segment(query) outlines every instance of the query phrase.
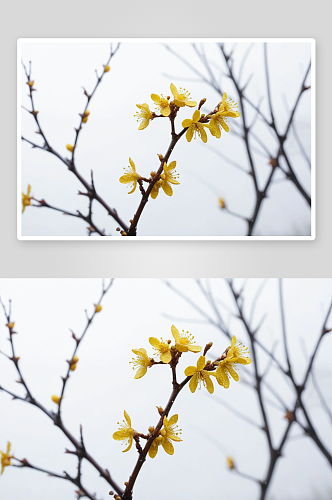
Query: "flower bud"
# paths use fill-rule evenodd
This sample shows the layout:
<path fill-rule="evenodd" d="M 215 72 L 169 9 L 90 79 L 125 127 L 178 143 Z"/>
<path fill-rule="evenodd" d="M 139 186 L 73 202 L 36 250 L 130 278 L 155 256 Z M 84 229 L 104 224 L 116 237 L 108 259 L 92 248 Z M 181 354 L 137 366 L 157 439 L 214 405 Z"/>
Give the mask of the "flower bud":
<path fill-rule="evenodd" d="M 83 123 L 87 123 L 88 119 L 88 116 L 85 116 L 82 120 Z"/>
<path fill-rule="evenodd" d="M 15 323 L 14 322 L 10 322 L 9 324 L 8 322 L 6 326 L 11 330 L 14 328 Z"/>
<path fill-rule="evenodd" d="M 104 69 L 104 71 L 105 73 L 110 71 L 110 66 L 108 65 L 106 65 Z"/>
<path fill-rule="evenodd" d="M 97 306 L 96 304 L 95 311 L 97 313 L 99 313 L 102 309 L 102 307 L 99 303 Z"/>
<path fill-rule="evenodd" d="M 76 362 L 75 364 L 71 364 L 70 366 L 70 370 L 73 371 L 75 371 L 77 366 Z"/>
<path fill-rule="evenodd" d="M 61 398 L 55 395 L 52 396 L 52 400 L 55 404 L 59 405 L 61 400 Z"/>
<path fill-rule="evenodd" d="M 67 144 L 66 147 L 68 151 L 73 152 L 74 148 L 75 147 L 69 144 Z"/>
<path fill-rule="evenodd" d="M 31 88 L 33 86 L 34 82 L 35 81 L 28 81 L 27 83 Z"/>

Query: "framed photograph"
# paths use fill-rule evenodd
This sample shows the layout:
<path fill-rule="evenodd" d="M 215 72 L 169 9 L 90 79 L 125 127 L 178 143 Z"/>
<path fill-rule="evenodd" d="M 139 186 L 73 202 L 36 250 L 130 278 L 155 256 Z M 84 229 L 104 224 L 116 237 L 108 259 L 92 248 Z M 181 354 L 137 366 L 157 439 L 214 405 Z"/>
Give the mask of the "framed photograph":
<path fill-rule="evenodd" d="M 125 239 L 288 240 L 314 240 L 315 233 L 315 39 L 206 39 L 19 39 L 18 44 L 18 178 L 17 238 L 21 240 L 43 239 L 106 240 Z"/>

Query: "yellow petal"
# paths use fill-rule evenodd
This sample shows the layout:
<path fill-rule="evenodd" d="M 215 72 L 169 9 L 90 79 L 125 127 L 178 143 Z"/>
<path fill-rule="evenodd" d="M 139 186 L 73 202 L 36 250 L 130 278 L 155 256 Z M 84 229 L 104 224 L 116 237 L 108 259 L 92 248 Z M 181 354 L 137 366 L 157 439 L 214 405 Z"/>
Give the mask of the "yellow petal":
<path fill-rule="evenodd" d="M 229 132 L 229 128 L 226 122 L 224 121 L 222 121 L 221 124 L 222 128 L 227 132 Z"/>
<path fill-rule="evenodd" d="M 199 118 L 200 120 L 200 112 L 199 110 L 195 110 L 195 112 L 193 114 L 193 119 L 192 117 L 193 122 L 196 122 L 194 123 L 198 122 Z"/>
<path fill-rule="evenodd" d="M 171 442 L 166 438 L 166 439 L 163 439 L 161 445 L 162 443 L 163 449 L 164 447 L 165 452 L 171 455 L 175 454 L 174 453 L 174 448 Z"/>
<path fill-rule="evenodd" d="M 192 393 L 194 393 L 196 391 L 198 383 L 198 376 L 196 372 L 191 378 L 189 384 L 189 388 Z"/>
<path fill-rule="evenodd" d="M 137 185 L 137 182 L 136 177 L 133 181 L 133 188 L 132 190 L 128 192 L 128 194 L 132 194 L 136 189 Z"/>
<path fill-rule="evenodd" d="M 147 370 L 147 369 L 146 365 L 145 367 L 142 367 L 138 369 L 134 377 L 136 379 L 138 379 L 142 377 L 146 374 Z"/>
<path fill-rule="evenodd" d="M 174 84 L 172 82 L 170 85 L 170 89 L 175 99 L 178 97 L 178 92 Z"/>
<path fill-rule="evenodd" d="M 194 345 L 190 345 L 189 347 L 188 345 L 188 350 L 192 352 L 196 353 L 200 352 L 202 348 L 199 346 Z"/>
<path fill-rule="evenodd" d="M 192 376 L 197 372 L 197 368 L 194 366 L 190 366 L 185 369 L 184 374 L 187 376 Z"/>
<path fill-rule="evenodd" d="M 171 331 L 174 338 L 176 342 L 179 342 L 180 340 L 180 335 L 178 330 L 173 324 L 171 327 Z"/>
<path fill-rule="evenodd" d="M 155 440 L 154 440 L 149 450 L 149 454 L 150 458 L 154 458 L 156 455 L 158 451 L 158 445 L 153 443 L 155 443 Z"/>
<path fill-rule="evenodd" d="M 183 119 L 182 126 L 184 128 L 190 127 L 191 124 L 192 126 L 193 121 L 190 119 L 185 119 L 184 121 Z"/>
<path fill-rule="evenodd" d="M 160 356 L 160 360 L 164 363 L 166 364 L 170 362 L 171 360 L 171 354 L 169 351 L 165 353 L 162 353 Z"/>
<path fill-rule="evenodd" d="M 170 419 L 169 418 L 168 425 L 173 425 L 177 423 L 178 419 L 178 414 L 173 415 Z"/>
<path fill-rule="evenodd" d="M 116 431 L 113 435 L 113 439 L 116 440 L 120 441 L 128 438 L 128 434 L 124 431 L 126 430 L 119 430 L 121 431 Z"/>
<path fill-rule="evenodd" d="M 142 130 L 146 128 L 149 124 L 149 120 L 147 119 L 143 119 L 145 120 L 142 120 L 138 128 L 138 130 Z"/>
<path fill-rule="evenodd" d="M 129 426 L 130 428 L 131 426 L 131 420 L 129 416 L 125 410 L 124 409 L 124 414 L 126 421 Z"/>
<path fill-rule="evenodd" d="M 224 103 L 222 104 L 226 103 L 227 98 L 227 94 L 226 91 L 223 95 L 222 103 Z"/>
<path fill-rule="evenodd" d="M 161 99 L 160 98 L 159 96 L 155 94 L 151 94 L 151 98 L 156 104 L 160 104 Z"/>
<path fill-rule="evenodd" d="M 132 440 L 132 436 L 129 437 L 129 442 L 128 447 L 124 450 L 122 451 L 125 452 L 129 451 L 130 447 L 131 449 L 133 438 Z"/>
<path fill-rule="evenodd" d="M 135 164 L 134 163 L 130 157 L 129 158 L 129 162 L 134 172 L 136 172 Z"/>
<path fill-rule="evenodd" d="M 195 107 L 197 104 L 197 102 L 193 101 L 186 100 L 185 102 L 186 106 L 191 107 Z"/>
<path fill-rule="evenodd" d="M 207 141 L 207 136 L 206 132 L 204 128 L 203 127 L 200 131 L 201 137 L 203 142 L 206 143 Z"/>
<path fill-rule="evenodd" d="M 172 161 L 169 165 L 168 168 L 168 173 L 171 169 L 172 171 L 176 166 L 176 161 Z"/>
<path fill-rule="evenodd" d="M 188 346 L 186 346 L 182 344 L 176 342 L 176 349 L 180 352 L 188 352 Z"/>
<path fill-rule="evenodd" d="M 160 342 L 157 338 L 151 337 L 149 338 L 149 342 L 154 348 L 159 349 L 160 343 Z"/>
<path fill-rule="evenodd" d="M 207 389 L 210 394 L 212 394 L 214 392 L 214 388 L 213 383 L 211 379 L 209 374 L 207 373 L 203 373 L 206 384 Z"/>
<path fill-rule="evenodd" d="M 170 115 L 170 107 L 168 106 L 166 107 L 161 108 L 161 112 L 162 116 L 167 117 Z"/>
<path fill-rule="evenodd" d="M 193 137 L 194 130 L 192 126 L 190 127 L 189 127 L 186 133 L 186 137 L 188 142 L 192 142 L 191 141 Z"/>
<path fill-rule="evenodd" d="M 171 196 L 173 195 L 173 191 L 171 186 L 166 182 L 163 182 L 162 184 L 162 188 L 166 195 Z"/>
<path fill-rule="evenodd" d="M 204 369 L 206 363 L 205 362 L 205 356 L 200 356 L 197 362 L 197 370 L 199 371 L 203 370 L 203 367 Z"/>
<path fill-rule="evenodd" d="M 239 376 L 237 372 L 231 367 L 228 368 L 230 374 L 235 381 L 239 381 Z"/>

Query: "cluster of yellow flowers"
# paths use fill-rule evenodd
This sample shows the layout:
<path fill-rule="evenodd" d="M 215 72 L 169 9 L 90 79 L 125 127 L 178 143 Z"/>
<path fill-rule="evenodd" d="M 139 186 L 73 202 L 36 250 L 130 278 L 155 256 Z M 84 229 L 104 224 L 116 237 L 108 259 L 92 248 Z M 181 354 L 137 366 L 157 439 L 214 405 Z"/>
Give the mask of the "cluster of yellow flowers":
<path fill-rule="evenodd" d="M 203 385 L 211 394 L 215 391 L 211 376 L 214 377 L 219 385 L 228 388 L 230 377 L 237 381 L 239 377 L 235 367 L 239 364 L 247 365 L 251 363 L 251 359 L 247 356 L 249 352 L 248 348 L 237 342 L 233 335 L 231 344 L 215 362 L 206 361 L 205 355 L 200 356 L 196 366 L 188 366 L 183 373 L 189 378 L 189 389 L 193 393 Z M 194 337 L 187 331 L 180 332 L 173 324 L 171 330 L 175 342 L 173 346 L 171 340 L 166 340 L 150 337 L 149 341 L 160 361 L 159 363 L 168 364 L 175 359 L 177 363 L 179 357 L 185 352 L 198 353 L 203 349 L 195 344 Z M 163 427 L 155 438 L 149 450 L 149 457 L 155 458 L 160 444 L 168 454 L 174 454 L 174 449 L 170 440 L 181 441 L 174 427 L 178 419 L 178 415 L 173 415 L 168 421 L 165 415 L 163 421 Z M 125 410 L 125 418 L 118 431 L 113 434 L 114 440 L 125 441 L 127 446 L 125 452 L 131 448 L 133 439 L 141 437 L 149 438 L 153 433 L 155 429 L 150 427 L 148 436 L 143 436 L 132 428 L 130 418 Z M 145 375 L 148 368 L 157 363 L 154 359 L 149 357 L 144 347 L 132 350 L 136 357 L 132 358 L 133 369 L 136 370 L 135 379 L 139 379 Z M 160 408 L 161 415 L 164 412 Z M 211 347 L 212 343 L 207 346 Z"/>
<path fill-rule="evenodd" d="M 212 112 L 207 115 L 200 113 L 200 108 L 194 111 L 192 118 L 183 120 L 182 125 L 184 129 L 187 129 L 186 134 L 187 141 L 189 142 L 198 135 L 205 144 L 207 141 L 206 127 L 210 131 L 211 135 L 217 138 L 221 138 L 221 128 L 228 132 L 227 118 L 235 118 L 241 115 L 237 109 L 237 103 L 228 98 L 225 92 L 222 100 Z M 139 124 L 139 130 L 145 129 L 154 118 L 161 117 L 168 117 L 174 121 L 174 119 L 179 109 L 186 106 L 192 108 L 198 105 L 196 101 L 191 100 L 190 93 L 185 89 L 177 89 L 172 82 L 170 88 L 173 97 L 172 101 L 170 96 L 151 94 L 151 98 L 160 114 L 160 116 L 150 110 L 149 105 L 146 103 L 136 105 L 139 110 L 134 114 Z M 168 196 L 172 196 L 173 192 L 171 184 L 179 184 L 173 171 L 176 165 L 174 160 L 168 167 L 165 162 L 163 168 L 163 172 L 155 183 L 151 192 L 151 196 L 154 200 L 158 195 L 160 186 Z M 133 193 L 136 189 L 137 183 L 143 179 L 136 171 L 135 163 L 129 158 L 130 166 L 125 169 L 125 174 L 119 179 L 122 184 L 129 184 L 130 191 L 127 194 Z M 157 173 L 151 171 L 149 182 L 151 182 Z M 205 98 L 201 102 L 205 102 Z"/>

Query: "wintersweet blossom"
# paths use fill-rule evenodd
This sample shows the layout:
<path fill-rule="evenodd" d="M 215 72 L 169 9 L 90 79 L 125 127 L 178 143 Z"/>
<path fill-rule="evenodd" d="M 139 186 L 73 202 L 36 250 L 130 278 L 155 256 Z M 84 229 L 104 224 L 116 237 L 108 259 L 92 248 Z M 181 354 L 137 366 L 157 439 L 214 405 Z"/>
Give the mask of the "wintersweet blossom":
<path fill-rule="evenodd" d="M 227 459 L 227 464 L 229 468 L 229 469 L 233 470 L 231 469 L 235 469 L 235 465 L 233 460 L 232 457 L 228 456 L 227 455 L 226 461 Z"/>
<path fill-rule="evenodd" d="M 133 353 L 137 356 L 136 358 L 132 358 L 131 364 L 133 364 L 133 370 L 137 369 L 134 379 L 138 379 L 142 377 L 146 374 L 147 370 L 148 367 L 152 364 L 150 359 L 147 354 L 146 350 L 143 348 L 139 348 L 141 349 L 132 349 Z"/>
<path fill-rule="evenodd" d="M 237 103 L 230 99 L 227 100 L 227 94 L 225 93 L 224 92 L 222 102 L 220 103 L 218 112 L 223 114 L 225 116 L 233 118 L 239 117 L 240 115 L 239 111 L 237 110 L 238 106 Z"/>
<path fill-rule="evenodd" d="M 164 427 L 160 432 L 161 440 L 161 444 L 166 453 L 173 455 L 174 453 L 174 448 L 171 440 L 178 442 L 183 440 L 178 437 L 180 433 L 181 429 L 178 430 L 176 424 L 178 420 L 178 414 L 174 414 L 169 420 L 164 415 L 163 423 Z"/>
<path fill-rule="evenodd" d="M 225 200 L 221 197 L 218 198 L 219 205 L 221 209 L 225 209 L 226 207 Z"/>
<path fill-rule="evenodd" d="M 228 388 L 230 383 L 230 377 L 232 377 L 235 381 L 239 381 L 239 376 L 236 370 L 235 365 L 240 364 L 251 364 L 251 359 L 244 355 L 249 353 L 248 349 L 240 344 L 236 345 L 236 338 L 237 337 L 233 336 L 231 346 L 227 348 L 225 352 L 226 356 L 219 363 L 216 371 L 215 376 L 219 385 L 223 386 L 224 388 Z"/>
<path fill-rule="evenodd" d="M 182 331 L 181 335 L 177 329 L 173 324 L 171 327 L 172 334 L 175 340 L 175 345 L 176 349 L 180 352 L 185 352 L 190 351 L 196 353 L 200 352 L 202 348 L 199 346 L 193 345 L 195 344 L 194 340 L 194 336 L 187 331 L 187 332 Z"/>
<path fill-rule="evenodd" d="M 137 111 L 134 116 L 136 117 L 138 123 L 139 121 L 140 123 L 138 130 L 142 130 L 144 129 L 148 126 L 150 121 L 153 117 L 153 113 L 151 112 L 147 103 L 142 103 L 144 104 L 136 104 L 140 111 Z"/>
<path fill-rule="evenodd" d="M 60 402 L 62 398 L 61 398 L 56 395 L 52 395 L 52 398 L 51 398 L 53 402 L 59 406 Z"/>
<path fill-rule="evenodd" d="M 1 474 L 3 474 L 5 467 L 6 467 L 11 465 L 11 459 L 15 457 L 12 455 L 10 455 L 11 444 L 9 441 L 7 444 L 7 451 L 5 452 L 0 451 L 1 457 Z"/>
<path fill-rule="evenodd" d="M 192 119 L 185 119 L 182 123 L 183 128 L 188 128 L 188 129 L 186 133 L 186 137 L 188 142 L 192 142 L 191 141 L 194 135 L 196 139 L 196 134 L 200 137 L 205 144 L 207 141 L 207 135 L 205 130 L 205 126 L 207 126 L 199 122 L 201 116 L 199 110 L 195 110 Z"/>
<path fill-rule="evenodd" d="M 77 366 L 77 364 L 79 360 L 80 359 L 76 356 L 73 356 L 73 357 L 70 364 L 70 369 L 71 371 L 75 371 Z"/>
<path fill-rule="evenodd" d="M 68 151 L 73 152 L 76 146 L 73 146 L 69 144 L 67 144 L 66 147 Z"/>
<path fill-rule="evenodd" d="M 136 172 L 135 164 L 134 163 L 130 157 L 129 158 L 130 167 L 129 165 L 126 170 L 124 166 L 125 173 L 124 175 L 120 177 L 119 181 L 124 184 L 132 184 L 128 187 L 132 189 L 127 193 L 129 194 L 133 193 L 135 190 L 137 186 L 137 182 L 140 178 L 140 177 Z"/>
<path fill-rule="evenodd" d="M 102 308 L 102 305 L 101 304 L 97 304 L 95 307 L 95 312 L 97 313 L 101 312 Z"/>
<path fill-rule="evenodd" d="M 129 451 L 132 445 L 133 439 L 133 437 L 138 434 L 137 433 L 131 426 L 131 420 L 129 416 L 126 411 L 124 411 L 124 415 L 125 419 L 121 425 L 118 421 L 117 425 L 118 424 L 120 429 L 113 434 L 113 439 L 120 441 L 126 441 L 125 445 L 128 445 L 126 449 L 122 451 L 125 452 Z"/>
<path fill-rule="evenodd" d="M 105 73 L 110 71 L 110 67 L 111 66 L 107 65 L 104 67 L 104 71 Z"/>
<path fill-rule="evenodd" d="M 27 192 L 27 194 L 26 194 L 22 192 L 22 213 L 24 213 L 26 207 L 30 205 L 31 205 L 31 201 L 33 198 L 34 197 L 30 196 L 31 191 L 31 187 L 32 186 L 28 185 Z"/>
<path fill-rule="evenodd" d="M 168 167 L 166 163 L 165 162 L 163 168 L 163 172 L 160 177 L 162 181 L 161 186 L 166 195 L 171 196 L 173 195 L 173 190 L 171 186 L 171 184 L 175 185 L 179 185 L 180 183 L 175 179 L 179 177 L 179 176 L 180 175 L 175 172 L 176 165 L 176 161 L 172 161 Z"/>
<path fill-rule="evenodd" d="M 190 366 L 185 369 L 185 375 L 191 377 L 189 384 L 190 391 L 193 393 L 196 391 L 198 384 L 200 390 L 202 382 L 204 387 L 205 386 L 210 394 L 214 393 L 214 388 L 213 383 L 210 377 L 213 372 L 205 370 L 205 356 L 200 356 L 197 362 L 197 367 L 193 366 Z"/>
<path fill-rule="evenodd" d="M 156 108 L 160 110 L 161 115 L 165 116 L 163 117 L 168 117 L 170 114 L 170 106 L 169 99 L 167 99 L 167 97 L 162 96 L 164 95 L 159 96 L 156 94 L 151 94 L 151 99 L 155 102 L 156 106 Z"/>
<path fill-rule="evenodd" d="M 150 336 L 149 341 L 149 342 L 155 350 L 156 354 L 160 356 L 160 360 L 164 363 L 168 363 L 171 361 L 171 357 L 170 346 L 168 342 L 161 339 L 160 342 L 157 338 L 151 337 Z"/>
<path fill-rule="evenodd" d="M 180 87 L 179 92 L 173 83 L 171 83 L 170 88 L 172 93 L 174 97 L 174 104 L 179 107 L 183 107 L 186 106 L 191 107 L 195 107 L 197 103 L 198 102 L 192 101 L 190 99 L 190 94 L 187 90 Z"/>

